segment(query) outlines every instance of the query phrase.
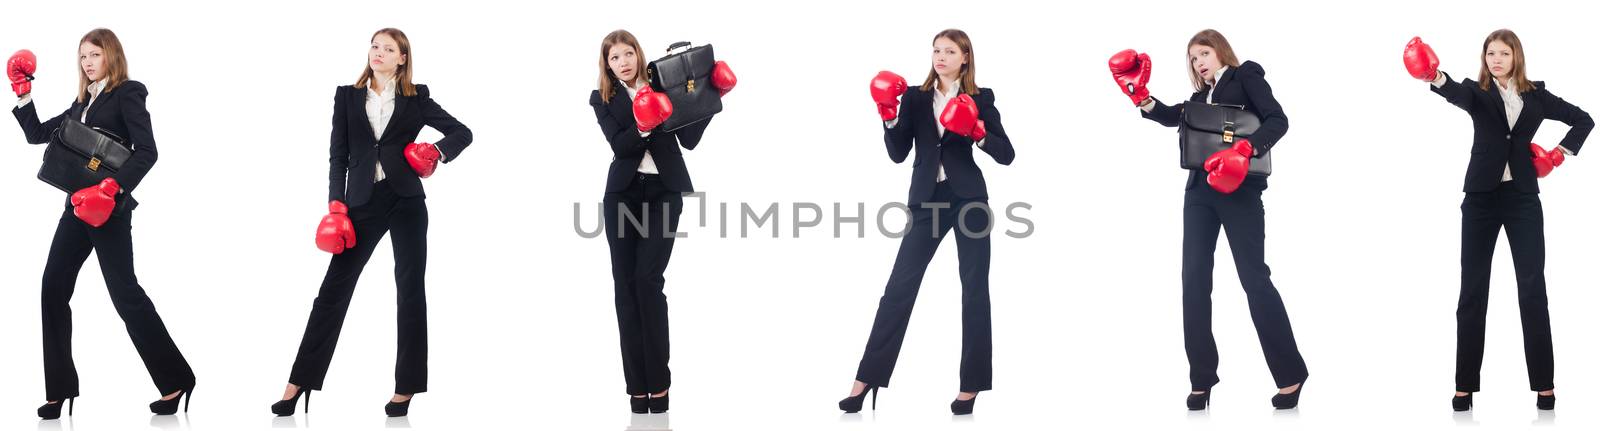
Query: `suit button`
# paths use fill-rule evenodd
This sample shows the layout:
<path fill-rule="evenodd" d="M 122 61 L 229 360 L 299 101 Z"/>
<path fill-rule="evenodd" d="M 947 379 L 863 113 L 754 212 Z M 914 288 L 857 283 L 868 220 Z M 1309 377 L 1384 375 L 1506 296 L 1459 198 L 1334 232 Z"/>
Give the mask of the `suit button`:
<path fill-rule="evenodd" d="M 1512 135 L 1508 134 L 1504 137 L 1507 139 L 1511 139 Z"/>

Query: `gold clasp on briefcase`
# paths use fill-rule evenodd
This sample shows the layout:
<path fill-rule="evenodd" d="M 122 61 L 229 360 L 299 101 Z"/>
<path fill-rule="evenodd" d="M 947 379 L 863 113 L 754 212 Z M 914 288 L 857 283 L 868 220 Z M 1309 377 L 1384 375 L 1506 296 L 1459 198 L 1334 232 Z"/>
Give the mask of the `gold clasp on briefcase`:
<path fill-rule="evenodd" d="M 691 93 L 695 91 L 695 80 L 691 79 L 687 81 L 687 91 Z"/>
<path fill-rule="evenodd" d="M 1232 122 L 1228 122 L 1224 124 L 1222 136 L 1224 141 L 1222 142 L 1230 144 L 1234 142 L 1235 130 L 1234 124 Z"/>
<path fill-rule="evenodd" d="M 88 170 L 97 172 L 101 164 L 101 160 L 96 157 L 91 157 L 86 167 Z"/>

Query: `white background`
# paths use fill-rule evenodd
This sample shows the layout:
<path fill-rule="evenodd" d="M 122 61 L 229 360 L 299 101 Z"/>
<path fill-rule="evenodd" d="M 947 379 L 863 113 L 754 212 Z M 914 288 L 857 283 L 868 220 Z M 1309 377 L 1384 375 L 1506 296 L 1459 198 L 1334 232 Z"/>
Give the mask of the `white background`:
<path fill-rule="evenodd" d="M 1600 168 L 1585 151 L 1542 182 L 1560 409 L 1539 415 L 1526 384 L 1509 251 L 1497 250 L 1483 385 L 1474 413 L 1452 415 L 1445 405 L 1453 389 L 1454 311 L 1459 285 L 1459 204 L 1471 133 L 1469 118 L 1404 73 L 1399 54 L 1411 35 L 1424 35 L 1455 77 L 1476 77 L 1481 38 L 1496 28 L 1514 28 L 1524 40 L 1531 78 L 1577 105 L 1600 112 L 1600 90 L 1591 85 L 1595 9 L 1580 2 L 1158 2 L 1066 5 L 1013 2 L 750 2 L 527 4 L 413 2 L 134 5 L 124 2 L 31 2 L 8 6 L 0 51 L 31 48 L 40 56 L 34 100 L 47 115 L 66 109 L 75 89 L 75 41 L 91 27 L 112 27 L 126 46 L 133 78 L 146 83 L 162 159 L 136 192 L 143 204 L 134 217 L 138 274 L 198 375 L 197 397 L 187 417 L 151 419 L 144 404 L 157 396 L 109 302 L 93 258 L 84 267 L 73 304 L 82 397 L 71 420 L 36 423 L 40 429 L 259 429 L 268 427 L 470 429 L 1063 429 L 1345 429 L 1358 426 L 1594 429 L 1600 395 L 1597 346 L 1596 193 Z M 982 393 L 974 416 L 952 420 L 946 406 L 958 389 L 959 285 L 951 240 L 932 262 L 891 389 L 884 389 L 876 414 L 842 415 L 833 406 L 849 386 L 899 240 L 879 237 L 832 239 L 829 224 L 789 236 L 793 202 L 880 204 L 904 200 L 911 166 L 888 161 L 865 83 L 876 71 L 889 68 L 919 83 L 928 67 L 931 36 L 951 26 L 973 35 L 980 86 L 992 88 L 1019 156 L 1010 167 L 982 161 L 994 204 L 1032 203 L 1033 237 L 993 240 L 995 391 Z M 360 282 L 328 380 L 310 414 L 274 420 L 266 409 L 280 394 L 328 257 L 313 247 L 312 231 L 324 211 L 327 137 L 333 89 L 358 77 L 371 32 L 390 25 L 410 34 L 417 82 L 431 85 L 436 101 L 474 130 L 474 145 L 429 180 L 431 392 L 418 396 L 408 421 L 385 420 L 378 409 L 392 391 L 394 323 L 392 253 L 382 245 Z M 599 39 L 617 27 L 632 30 L 653 59 L 675 40 L 713 43 L 741 80 L 687 164 L 710 203 L 781 204 L 783 238 L 721 238 L 690 209 L 668 274 L 675 382 L 671 416 L 631 416 L 625 409 L 606 243 L 574 234 L 572 205 L 599 202 L 610 153 L 585 102 L 595 85 Z M 1176 167 L 1175 132 L 1142 119 L 1109 78 L 1104 59 L 1125 47 L 1150 53 L 1155 63 L 1152 93 L 1171 103 L 1189 96 L 1183 43 L 1208 26 L 1224 32 L 1242 59 L 1261 62 L 1293 125 L 1276 152 L 1268 209 L 1268 258 L 1311 373 L 1299 412 L 1273 412 L 1267 400 L 1274 393 L 1225 244 L 1219 244 L 1214 299 L 1222 378 L 1209 413 L 1190 414 L 1181 405 L 1188 386 L 1180 323 L 1180 209 L 1185 173 Z M 0 290 L 0 429 L 28 429 L 43 394 L 37 288 L 63 196 L 33 178 L 42 151 L 12 129 L 1 133 Z M 1535 141 L 1553 147 L 1567 127 L 1547 121 Z"/>

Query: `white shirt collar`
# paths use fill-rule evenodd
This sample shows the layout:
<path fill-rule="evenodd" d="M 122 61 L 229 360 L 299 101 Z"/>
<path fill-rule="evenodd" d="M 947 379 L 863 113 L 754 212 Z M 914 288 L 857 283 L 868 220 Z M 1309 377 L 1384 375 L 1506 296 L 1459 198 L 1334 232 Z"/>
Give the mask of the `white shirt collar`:
<path fill-rule="evenodd" d="M 97 95 L 106 87 L 107 83 L 107 79 L 101 79 L 90 84 L 86 89 L 87 92 L 92 95 Z"/>
<path fill-rule="evenodd" d="M 1214 72 L 1212 76 L 1212 81 L 1208 83 L 1210 86 L 1215 87 L 1216 84 L 1229 68 L 1228 66 L 1224 65 Z"/>
<path fill-rule="evenodd" d="M 936 86 L 934 91 L 942 97 L 948 99 L 956 96 L 961 93 L 961 80 L 957 79 L 952 83 L 947 91 L 939 91 Z"/>
<path fill-rule="evenodd" d="M 374 91 L 369 85 L 367 89 L 369 93 L 384 97 L 389 97 L 396 93 L 396 84 L 397 80 L 392 77 L 384 82 L 382 92 Z"/>
<path fill-rule="evenodd" d="M 1520 98 L 1520 92 L 1515 81 L 1509 82 L 1509 86 L 1502 86 L 1498 80 L 1491 78 L 1493 85 L 1500 93 L 1502 97 L 1506 99 L 1513 98 Z"/>

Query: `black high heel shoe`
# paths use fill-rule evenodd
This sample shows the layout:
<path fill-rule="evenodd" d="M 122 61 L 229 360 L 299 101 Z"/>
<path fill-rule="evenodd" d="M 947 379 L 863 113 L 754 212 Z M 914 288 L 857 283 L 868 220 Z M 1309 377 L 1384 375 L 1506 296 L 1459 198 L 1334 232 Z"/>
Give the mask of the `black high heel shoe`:
<path fill-rule="evenodd" d="M 1186 400 L 1187 409 L 1193 411 L 1207 410 L 1209 404 L 1210 390 L 1205 390 L 1207 391 L 1197 394 L 1196 394 L 1191 391 Z"/>
<path fill-rule="evenodd" d="M 958 399 L 953 401 L 950 406 L 952 414 L 957 415 L 971 415 L 975 406 L 976 393 L 973 398 L 966 400 L 962 400 Z"/>
<path fill-rule="evenodd" d="M 664 394 L 658 397 L 653 395 L 649 395 L 648 408 L 649 413 L 656 414 L 668 412 L 669 402 L 668 394 Z"/>
<path fill-rule="evenodd" d="M 1453 396 L 1452 401 L 1452 405 L 1453 411 L 1460 412 L 1467 411 L 1471 409 L 1473 405 L 1473 394 L 1469 392 L 1467 395 L 1461 396 Z"/>
<path fill-rule="evenodd" d="M 309 413 L 310 395 L 310 390 L 302 387 L 293 397 L 287 400 L 283 400 L 273 403 L 271 407 L 272 413 L 278 416 L 289 416 L 293 415 L 297 403 L 303 394 L 305 398 L 305 412 Z"/>
<path fill-rule="evenodd" d="M 872 409 L 875 410 L 878 387 L 869 385 L 863 389 L 861 393 L 846 398 L 838 402 L 839 408 L 846 413 L 857 413 L 862 410 L 864 402 L 870 391 L 872 398 Z"/>
<path fill-rule="evenodd" d="M 645 414 L 649 413 L 649 399 L 648 395 L 640 396 L 634 396 L 630 395 L 630 404 L 631 412 L 635 414 Z"/>
<path fill-rule="evenodd" d="M 1304 387 L 1304 382 L 1300 382 L 1294 392 L 1286 394 L 1275 394 L 1271 399 L 1271 403 L 1277 410 L 1284 410 L 1293 409 L 1297 407 L 1299 399 Z"/>
<path fill-rule="evenodd" d="M 1536 405 L 1539 410 L 1554 410 L 1556 398 L 1553 394 L 1551 395 L 1538 395 L 1536 401 Z"/>
<path fill-rule="evenodd" d="M 408 398 L 402 402 L 388 402 L 385 407 L 385 412 L 388 417 L 402 417 L 408 415 L 409 404 L 413 398 Z"/>
<path fill-rule="evenodd" d="M 188 411 L 188 402 L 192 397 L 192 387 L 190 388 L 181 389 L 179 394 L 171 399 L 159 399 L 149 404 L 150 410 L 154 415 L 172 415 L 177 413 L 180 401 L 182 401 L 184 413 Z"/>
<path fill-rule="evenodd" d="M 39 407 L 37 411 L 38 416 L 44 420 L 50 420 L 59 419 L 61 415 L 61 408 L 63 404 L 68 404 L 68 415 L 72 415 L 72 409 L 75 397 L 71 397 L 58 401 L 54 403 L 48 403 Z"/>

